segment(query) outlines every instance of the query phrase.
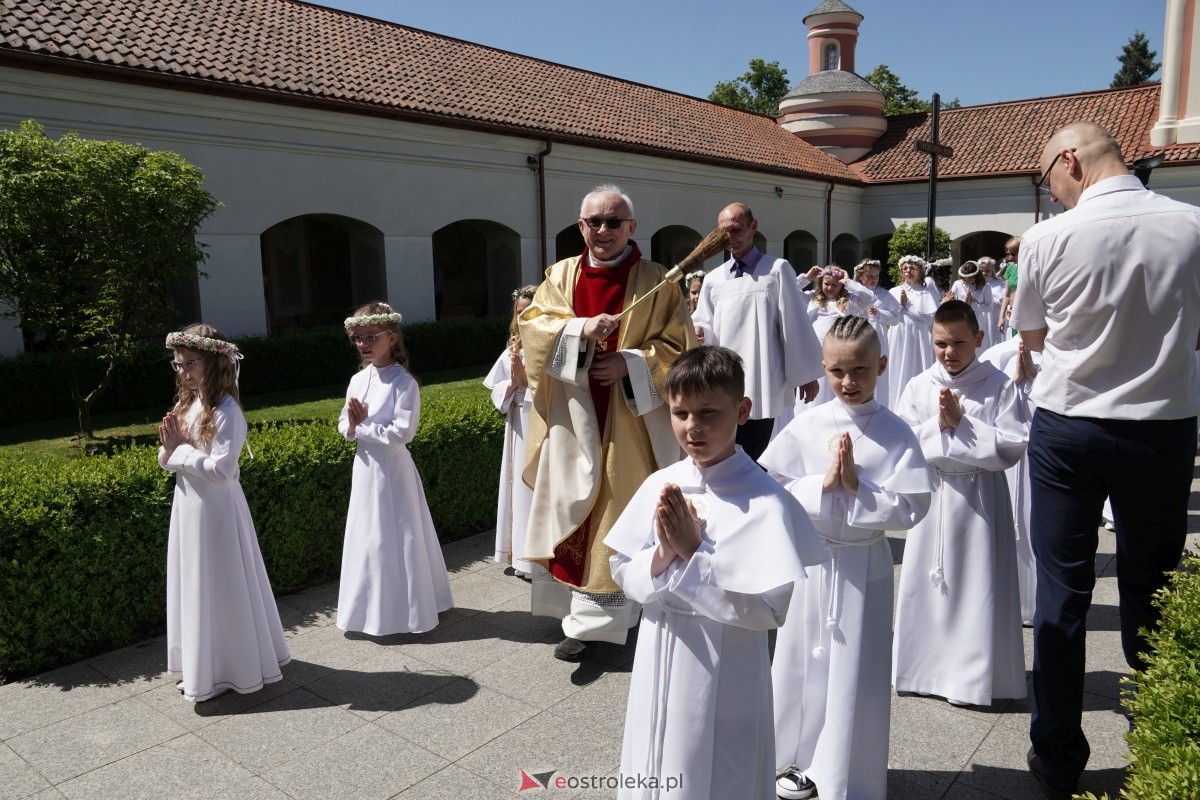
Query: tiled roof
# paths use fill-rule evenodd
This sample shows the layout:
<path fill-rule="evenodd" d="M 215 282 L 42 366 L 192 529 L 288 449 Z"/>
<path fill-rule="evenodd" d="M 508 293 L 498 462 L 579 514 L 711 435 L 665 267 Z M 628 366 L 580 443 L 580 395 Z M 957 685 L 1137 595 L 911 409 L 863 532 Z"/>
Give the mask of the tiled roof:
<path fill-rule="evenodd" d="M 841 0 L 824 0 L 820 4 L 806 15 L 806 18 L 818 14 L 838 12 L 849 12 L 857 14 L 861 17 L 861 14 Z"/>
<path fill-rule="evenodd" d="M 815 94 L 849 92 L 873 92 L 878 94 L 878 89 L 861 77 L 853 73 L 840 70 L 826 70 L 811 75 L 800 81 L 785 97 L 801 97 Z"/>
<path fill-rule="evenodd" d="M 1017 101 L 941 111 L 939 118 L 939 141 L 953 148 L 953 158 L 938 160 L 939 178 L 998 176 L 1037 172 L 1041 147 L 1058 128 L 1075 121 L 1090 121 L 1109 129 L 1120 144 L 1127 163 L 1161 151 L 1167 164 L 1200 161 L 1200 145 L 1183 145 L 1166 148 L 1152 148 L 1148 135 L 1158 117 L 1159 85 L 1153 85 Z M 868 182 L 925 180 L 928 174 L 928 155 L 915 149 L 914 142 L 930 139 L 931 113 L 890 116 L 887 131 L 868 154 L 851 166 Z"/>
<path fill-rule="evenodd" d="M 289 0 L 0 0 L 0 65 L 39 67 L 172 85 L 246 97 L 466 127 L 785 174 L 857 183 L 857 176 L 842 163 L 782 129 L 771 118 L 730 109 L 703 100 L 361 16 Z"/>

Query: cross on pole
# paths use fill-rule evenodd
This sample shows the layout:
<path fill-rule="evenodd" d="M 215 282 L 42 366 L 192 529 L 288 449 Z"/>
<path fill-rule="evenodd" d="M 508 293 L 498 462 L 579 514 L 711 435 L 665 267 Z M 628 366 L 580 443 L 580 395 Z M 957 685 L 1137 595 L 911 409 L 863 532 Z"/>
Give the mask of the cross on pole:
<path fill-rule="evenodd" d="M 933 255 L 936 209 L 936 188 L 938 169 L 938 161 L 940 157 L 950 158 L 954 155 L 952 148 L 939 142 L 939 127 L 940 95 L 934 92 L 933 97 L 930 140 L 919 140 L 915 142 L 915 150 L 929 154 L 930 170 L 927 213 L 926 260 L 930 260 Z"/>

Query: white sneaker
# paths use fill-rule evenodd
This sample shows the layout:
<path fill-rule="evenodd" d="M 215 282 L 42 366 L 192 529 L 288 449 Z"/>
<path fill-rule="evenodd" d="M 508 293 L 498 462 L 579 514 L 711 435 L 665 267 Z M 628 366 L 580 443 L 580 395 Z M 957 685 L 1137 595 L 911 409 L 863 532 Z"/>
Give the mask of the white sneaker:
<path fill-rule="evenodd" d="M 793 768 L 789 768 L 784 774 L 777 778 L 777 796 L 786 800 L 802 800 L 813 797 L 816 793 L 816 785 L 801 772 Z"/>

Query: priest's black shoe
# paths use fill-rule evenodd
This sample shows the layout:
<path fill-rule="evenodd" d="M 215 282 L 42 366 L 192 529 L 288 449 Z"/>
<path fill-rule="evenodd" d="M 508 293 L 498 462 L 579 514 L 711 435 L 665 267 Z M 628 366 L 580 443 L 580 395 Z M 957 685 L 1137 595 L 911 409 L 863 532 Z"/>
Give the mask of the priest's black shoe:
<path fill-rule="evenodd" d="M 596 646 L 594 642 L 583 641 L 571 637 L 567 637 L 557 645 L 554 651 L 554 656 L 558 659 L 570 662 L 578 662 L 590 658 L 594 652 Z"/>
<path fill-rule="evenodd" d="M 1052 774 L 1043 760 L 1031 747 L 1027 754 L 1027 762 L 1030 771 L 1039 784 L 1044 796 L 1048 800 L 1072 800 L 1077 781 L 1063 778 Z"/>

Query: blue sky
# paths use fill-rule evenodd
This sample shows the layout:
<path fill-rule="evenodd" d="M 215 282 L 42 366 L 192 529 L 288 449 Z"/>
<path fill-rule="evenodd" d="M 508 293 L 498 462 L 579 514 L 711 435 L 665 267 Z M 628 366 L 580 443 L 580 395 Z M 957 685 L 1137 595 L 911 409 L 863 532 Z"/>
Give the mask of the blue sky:
<path fill-rule="evenodd" d="M 709 0 L 643 0 L 639 2 L 560 0 L 438 0 L 418 3 L 399 0 L 325 0 L 324 5 L 704 98 L 718 82 L 744 74 L 752 57 L 781 63 L 793 85 L 807 76 L 807 49 L 803 19 L 821 0 L 760 0 L 756 4 Z M 925 99 L 937 91 L 945 102 L 957 97 L 965 106 L 1107 88 L 1118 67 L 1117 56 L 1135 31 L 1143 30 L 1161 62 L 1165 0 L 846 0 L 865 17 L 860 30 L 856 72 L 865 74 L 882 62 Z"/>

